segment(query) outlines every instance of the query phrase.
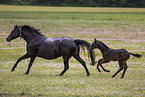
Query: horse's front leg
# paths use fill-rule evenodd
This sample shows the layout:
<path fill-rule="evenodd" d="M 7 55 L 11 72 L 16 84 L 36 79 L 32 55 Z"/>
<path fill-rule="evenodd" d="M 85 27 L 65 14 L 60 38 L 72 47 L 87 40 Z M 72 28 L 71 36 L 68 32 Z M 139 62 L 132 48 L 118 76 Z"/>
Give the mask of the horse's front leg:
<path fill-rule="evenodd" d="M 13 71 L 14 71 L 20 61 L 26 59 L 30 57 L 30 56 L 27 52 L 26 54 L 19 58 L 15 64 L 14 65 L 12 69 L 10 70 Z"/>
<path fill-rule="evenodd" d="M 32 68 L 32 65 L 36 57 L 37 56 L 32 56 L 34 57 L 31 57 L 28 67 L 28 68 L 25 74 L 27 74 L 28 76 L 31 66 Z"/>

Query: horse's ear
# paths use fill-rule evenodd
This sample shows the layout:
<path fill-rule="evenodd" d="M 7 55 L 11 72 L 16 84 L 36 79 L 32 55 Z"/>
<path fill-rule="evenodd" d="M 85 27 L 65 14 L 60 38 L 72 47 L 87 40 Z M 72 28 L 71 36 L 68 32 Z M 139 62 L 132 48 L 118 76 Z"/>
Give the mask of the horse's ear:
<path fill-rule="evenodd" d="M 97 40 L 94 38 L 94 39 L 95 44 Z"/>
<path fill-rule="evenodd" d="M 14 25 L 15 28 L 19 27 L 17 26 L 19 25 Z"/>

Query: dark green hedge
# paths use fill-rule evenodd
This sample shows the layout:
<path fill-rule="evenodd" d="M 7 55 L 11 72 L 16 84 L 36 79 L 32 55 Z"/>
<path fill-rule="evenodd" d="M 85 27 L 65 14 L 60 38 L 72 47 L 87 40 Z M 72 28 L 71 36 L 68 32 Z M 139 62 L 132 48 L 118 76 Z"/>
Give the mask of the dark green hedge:
<path fill-rule="evenodd" d="M 11 4 L 26 5 L 38 5 L 53 6 L 76 6 L 85 7 L 83 6 L 90 7 L 145 7 L 145 0 L 0 0 L 0 3 L 3 4 Z"/>

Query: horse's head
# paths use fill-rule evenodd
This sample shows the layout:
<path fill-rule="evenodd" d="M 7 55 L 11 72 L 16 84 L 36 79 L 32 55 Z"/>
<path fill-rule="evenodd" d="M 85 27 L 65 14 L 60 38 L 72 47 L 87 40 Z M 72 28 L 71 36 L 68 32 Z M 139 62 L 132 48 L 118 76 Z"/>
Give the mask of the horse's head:
<path fill-rule="evenodd" d="M 90 49 L 98 48 L 98 42 L 94 37 L 94 42 L 92 44 L 89 48 Z"/>
<path fill-rule="evenodd" d="M 21 27 L 17 25 L 16 26 L 15 24 L 13 29 L 9 35 L 9 36 L 5 39 L 9 42 L 14 39 L 20 37 L 21 31 L 20 32 Z"/>

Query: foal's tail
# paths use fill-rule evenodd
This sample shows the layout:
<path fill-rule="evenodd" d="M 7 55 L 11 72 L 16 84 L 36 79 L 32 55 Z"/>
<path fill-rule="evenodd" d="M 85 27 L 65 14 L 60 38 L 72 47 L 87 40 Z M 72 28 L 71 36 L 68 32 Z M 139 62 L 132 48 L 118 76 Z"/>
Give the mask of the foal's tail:
<path fill-rule="evenodd" d="M 75 42 L 78 46 L 80 46 L 85 50 L 84 46 L 85 47 L 86 47 L 89 52 L 89 54 L 91 58 L 91 65 L 94 65 L 95 63 L 95 55 L 94 50 L 90 50 L 89 47 L 90 47 L 90 43 L 89 43 L 86 41 L 77 39 L 73 41 Z"/>
<path fill-rule="evenodd" d="M 143 56 L 139 54 L 128 53 L 130 54 L 134 56 L 134 57 L 141 58 Z"/>

